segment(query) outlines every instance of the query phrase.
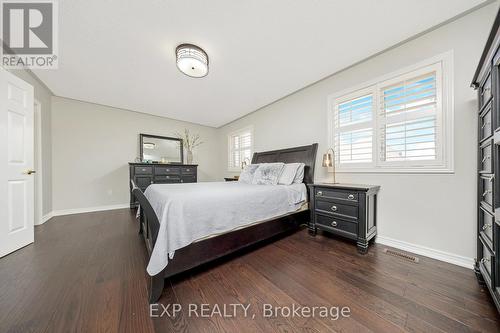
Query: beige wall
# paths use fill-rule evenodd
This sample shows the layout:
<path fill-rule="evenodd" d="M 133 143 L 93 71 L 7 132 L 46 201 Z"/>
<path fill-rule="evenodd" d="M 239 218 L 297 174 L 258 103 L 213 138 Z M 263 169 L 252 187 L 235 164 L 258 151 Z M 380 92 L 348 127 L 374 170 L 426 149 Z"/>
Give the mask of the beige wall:
<path fill-rule="evenodd" d="M 129 179 L 128 162 L 133 162 L 139 154 L 139 133 L 169 136 L 173 136 L 176 131 L 183 131 L 186 127 L 193 133 L 199 133 L 204 143 L 194 153 L 194 162 L 199 164 L 198 181 L 209 181 L 217 179 L 219 165 L 217 151 L 216 129 L 175 120 L 63 98 L 52 97 L 53 183 L 53 211 L 59 211 L 126 204 L 129 202 Z"/>
<path fill-rule="evenodd" d="M 51 100 L 52 92 L 42 83 L 38 79 L 35 75 L 28 71 L 22 70 L 10 70 L 10 72 L 32 85 L 34 88 L 34 95 L 36 100 L 41 103 L 41 132 L 42 142 L 37 142 L 35 137 L 35 152 L 40 143 L 42 147 L 42 183 L 43 195 L 42 214 L 49 214 L 52 210 L 52 155 L 51 132 Z"/>
<path fill-rule="evenodd" d="M 318 142 L 319 146 L 315 179 L 319 180 L 332 177 L 321 167 L 320 156 L 327 148 L 327 96 L 336 93 L 450 50 L 454 51 L 454 92 L 455 174 L 339 174 L 337 180 L 341 182 L 376 184 L 381 184 L 378 215 L 379 236 L 457 255 L 459 260 L 470 261 L 475 256 L 476 210 L 476 140 L 477 104 L 475 92 L 469 86 L 497 10 L 497 3 L 482 8 L 466 16 L 315 84 L 221 128 L 219 132 L 219 145 L 226 148 L 220 150 L 220 177 L 231 174 L 227 170 L 227 133 L 253 124 L 255 139 L 255 150 L 259 151 L 303 145 Z"/>

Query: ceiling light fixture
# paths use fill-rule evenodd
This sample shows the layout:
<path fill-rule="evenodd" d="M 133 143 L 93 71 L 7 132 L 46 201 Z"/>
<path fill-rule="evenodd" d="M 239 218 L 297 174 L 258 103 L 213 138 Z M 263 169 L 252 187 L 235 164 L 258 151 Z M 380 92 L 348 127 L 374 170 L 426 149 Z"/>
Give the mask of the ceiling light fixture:
<path fill-rule="evenodd" d="M 180 44 L 176 49 L 176 60 L 178 69 L 183 73 L 188 76 L 196 78 L 200 78 L 206 76 L 208 73 L 208 56 L 206 52 L 198 46 L 191 44 Z"/>

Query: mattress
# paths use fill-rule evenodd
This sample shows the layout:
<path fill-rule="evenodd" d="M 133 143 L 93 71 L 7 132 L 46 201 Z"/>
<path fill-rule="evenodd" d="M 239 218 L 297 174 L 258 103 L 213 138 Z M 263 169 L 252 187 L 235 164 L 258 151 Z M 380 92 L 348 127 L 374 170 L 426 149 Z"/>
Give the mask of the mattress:
<path fill-rule="evenodd" d="M 157 239 L 152 251 L 150 260 L 147 267 L 148 274 L 155 275 L 162 271 L 168 264 L 169 259 L 174 257 L 175 251 L 195 242 L 260 223 L 304 209 L 304 204 L 308 198 L 305 184 L 279 185 L 253 185 L 240 182 L 204 182 L 187 184 L 154 184 L 149 186 L 144 194 L 151 204 L 160 222 L 160 227 Z"/>

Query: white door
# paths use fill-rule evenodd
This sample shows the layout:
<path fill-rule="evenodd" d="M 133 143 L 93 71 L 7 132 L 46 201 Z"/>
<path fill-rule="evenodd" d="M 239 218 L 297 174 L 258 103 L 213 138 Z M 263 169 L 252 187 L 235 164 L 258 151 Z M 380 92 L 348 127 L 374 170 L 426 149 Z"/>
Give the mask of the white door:
<path fill-rule="evenodd" d="M 0 258 L 34 241 L 34 177 L 33 173 L 34 153 L 34 137 L 33 108 L 34 102 L 33 87 L 0 67 Z"/>

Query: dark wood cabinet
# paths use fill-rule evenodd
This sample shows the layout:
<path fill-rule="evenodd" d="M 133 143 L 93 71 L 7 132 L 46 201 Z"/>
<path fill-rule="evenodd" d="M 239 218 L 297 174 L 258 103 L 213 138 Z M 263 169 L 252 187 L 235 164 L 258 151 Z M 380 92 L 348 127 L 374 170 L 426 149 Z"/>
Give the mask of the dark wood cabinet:
<path fill-rule="evenodd" d="M 363 254 L 367 253 L 369 241 L 376 236 L 377 230 L 376 216 L 377 196 L 380 187 L 371 185 L 332 184 L 321 183 L 309 185 L 310 189 L 310 206 L 311 216 L 309 224 L 309 233 L 315 236 L 318 229 L 336 234 L 356 241 L 358 252 Z"/>
<path fill-rule="evenodd" d="M 500 11 L 499 11 L 485 48 L 483 52 L 472 83 L 478 94 L 478 125 L 478 185 L 477 204 L 478 208 L 477 229 L 477 253 L 474 270 L 480 284 L 486 285 L 499 311 L 500 311 L 500 268 L 498 256 L 500 252 L 500 69 Z"/>
<path fill-rule="evenodd" d="M 157 184 L 180 183 L 192 183 L 197 182 L 197 165 L 175 164 L 159 164 L 137 163 L 129 163 L 129 170 L 130 180 L 133 180 L 138 187 L 144 192 L 148 186 L 155 183 Z M 137 201 L 132 193 L 132 188 L 130 185 L 130 208 L 134 208 L 138 206 L 138 202 Z"/>

